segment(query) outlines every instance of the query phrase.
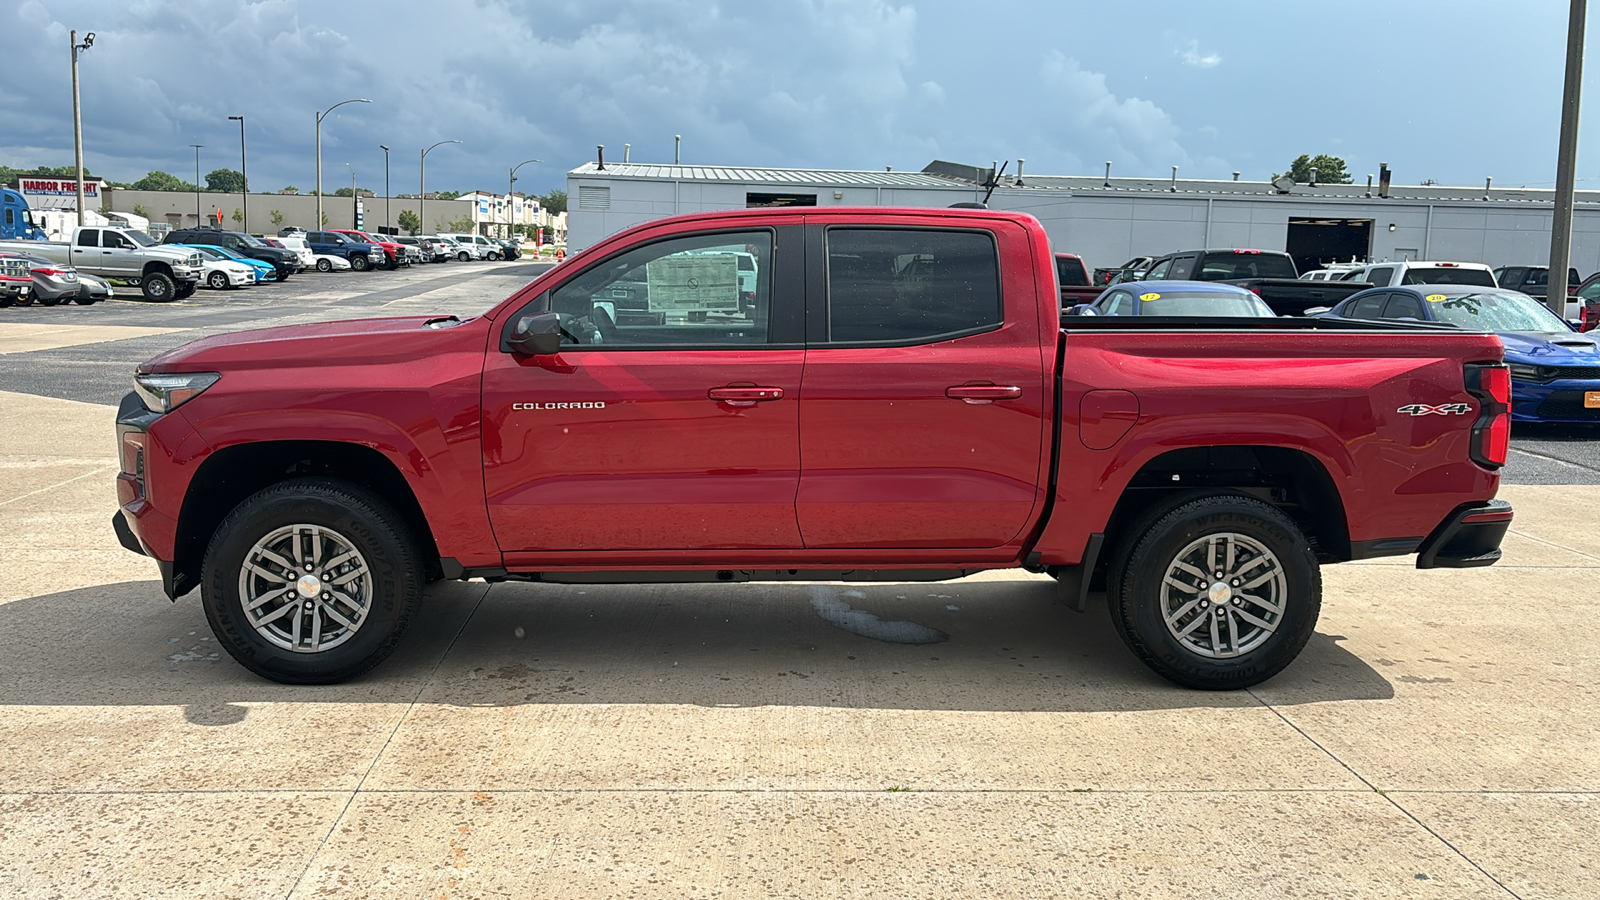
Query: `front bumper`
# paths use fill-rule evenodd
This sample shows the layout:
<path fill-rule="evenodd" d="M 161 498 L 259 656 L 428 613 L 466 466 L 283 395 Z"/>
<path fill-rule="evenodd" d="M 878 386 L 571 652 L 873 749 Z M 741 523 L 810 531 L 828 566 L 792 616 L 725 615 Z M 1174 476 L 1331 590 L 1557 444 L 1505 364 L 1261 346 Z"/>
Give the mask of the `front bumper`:
<path fill-rule="evenodd" d="M 1585 395 L 1600 391 L 1600 380 L 1587 379 L 1562 379 L 1546 383 L 1513 380 L 1511 415 L 1513 422 L 1600 423 L 1600 407 L 1585 406 Z"/>
<path fill-rule="evenodd" d="M 1500 544 L 1513 518 L 1512 505 L 1504 500 L 1497 499 L 1479 503 L 1466 504 L 1452 512 L 1418 547 L 1417 568 L 1466 568 L 1492 565 L 1503 557 Z"/>

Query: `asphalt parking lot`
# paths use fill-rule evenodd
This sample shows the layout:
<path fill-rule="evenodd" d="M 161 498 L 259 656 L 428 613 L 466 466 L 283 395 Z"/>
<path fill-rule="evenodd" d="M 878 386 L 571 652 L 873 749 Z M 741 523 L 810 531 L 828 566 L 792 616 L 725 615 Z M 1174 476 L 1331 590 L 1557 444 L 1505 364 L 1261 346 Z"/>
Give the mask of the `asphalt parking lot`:
<path fill-rule="evenodd" d="M 1313 643 L 1288 671 L 1251 691 L 1216 694 L 1180 690 L 1151 675 L 1121 646 L 1100 603 L 1081 615 L 1056 604 L 1048 580 L 1001 572 L 941 584 L 590 586 L 439 583 L 397 654 L 371 675 L 340 687 L 287 687 L 253 678 L 217 648 L 195 597 L 165 601 L 152 563 L 118 548 L 108 523 L 115 506 L 111 419 L 134 364 L 163 349 L 214 331 L 374 314 L 473 314 L 535 277 L 538 264 L 474 263 L 359 275 L 302 275 L 281 286 L 197 296 L 165 307 L 138 302 L 0 311 L 0 530 L 12 545 L 0 564 L 0 896 L 559 897 L 1596 897 L 1600 886 L 1592 836 L 1600 826 L 1600 656 L 1590 635 L 1600 610 L 1600 443 L 1574 430 L 1518 431 L 1503 493 L 1519 510 L 1501 564 L 1490 569 L 1418 572 L 1399 559 L 1324 568 L 1325 610 Z M 840 607 L 922 626 L 931 643 L 887 643 L 840 627 Z"/>

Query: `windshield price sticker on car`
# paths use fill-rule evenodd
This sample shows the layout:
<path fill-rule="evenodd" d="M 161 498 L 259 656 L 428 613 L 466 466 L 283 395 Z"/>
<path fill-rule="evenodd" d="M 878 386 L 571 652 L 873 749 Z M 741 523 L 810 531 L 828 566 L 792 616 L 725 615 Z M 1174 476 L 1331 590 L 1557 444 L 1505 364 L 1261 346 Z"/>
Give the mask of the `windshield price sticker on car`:
<path fill-rule="evenodd" d="M 1426 296 L 1426 301 L 1433 303 L 1442 302 L 1446 300 L 1448 296 L 1441 294 L 1431 294 Z"/>
<path fill-rule="evenodd" d="M 647 263 L 648 309 L 653 312 L 724 310 L 737 310 L 739 306 L 738 275 L 735 256 L 724 255 L 674 255 L 660 258 Z"/>
<path fill-rule="evenodd" d="M 1158 293 L 1153 292 L 1140 295 L 1140 300 L 1145 302 L 1158 300 L 1162 296 Z"/>

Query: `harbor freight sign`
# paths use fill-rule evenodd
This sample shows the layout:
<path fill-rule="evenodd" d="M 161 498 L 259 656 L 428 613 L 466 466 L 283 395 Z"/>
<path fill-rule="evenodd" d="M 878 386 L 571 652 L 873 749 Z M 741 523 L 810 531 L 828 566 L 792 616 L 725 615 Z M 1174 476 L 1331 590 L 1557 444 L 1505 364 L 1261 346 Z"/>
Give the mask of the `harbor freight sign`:
<path fill-rule="evenodd" d="M 18 190 L 28 202 L 30 207 L 39 209 L 50 208 L 75 209 L 77 181 L 73 179 L 19 177 Z M 103 183 L 101 179 L 84 179 L 83 188 L 86 206 L 99 208 L 101 197 L 100 188 Z"/>

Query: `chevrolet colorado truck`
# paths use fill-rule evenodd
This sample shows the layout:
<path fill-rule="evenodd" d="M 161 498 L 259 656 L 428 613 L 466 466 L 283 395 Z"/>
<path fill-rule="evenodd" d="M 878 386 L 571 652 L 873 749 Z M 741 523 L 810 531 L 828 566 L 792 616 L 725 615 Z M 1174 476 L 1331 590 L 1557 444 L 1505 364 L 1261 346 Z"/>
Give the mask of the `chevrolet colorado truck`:
<path fill-rule="evenodd" d="M 938 581 L 992 568 L 1053 574 L 1062 600 L 1078 610 L 1101 584 L 1120 637 L 1152 669 L 1176 683 L 1202 689 L 1244 688 L 1280 672 L 1304 647 L 1320 615 L 1320 564 L 1414 553 L 1418 569 L 1495 563 L 1513 511 L 1495 496 L 1508 442 L 1509 377 L 1495 336 L 1436 326 L 1321 319 L 1072 318 L 1064 329 L 1047 233 L 1027 214 L 986 211 L 791 207 L 698 214 L 653 221 L 609 237 L 544 274 L 479 317 L 409 317 L 293 325 L 202 338 L 141 364 L 117 415 L 119 509 L 112 523 L 124 547 L 155 558 L 166 593 L 175 599 L 196 588 L 217 640 L 248 670 L 284 683 L 328 683 L 364 673 L 390 653 L 435 578 L 591 583 L 831 580 Z M 652 314 L 619 321 L 613 299 L 619 286 Z M 757 259 L 753 300 L 740 287 L 739 255 Z"/>
<path fill-rule="evenodd" d="M 112 226 L 80 226 L 75 229 L 71 242 L 28 241 L 0 241 L 0 250 L 37 255 L 79 271 L 106 278 L 124 279 L 141 287 L 145 299 L 155 302 L 166 302 L 185 297 L 193 293 L 203 275 L 201 255 L 192 249 L 162 246 L 141 230 Z"/>

